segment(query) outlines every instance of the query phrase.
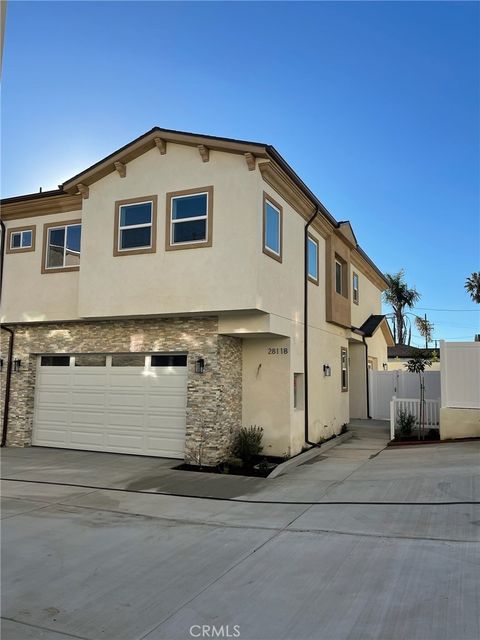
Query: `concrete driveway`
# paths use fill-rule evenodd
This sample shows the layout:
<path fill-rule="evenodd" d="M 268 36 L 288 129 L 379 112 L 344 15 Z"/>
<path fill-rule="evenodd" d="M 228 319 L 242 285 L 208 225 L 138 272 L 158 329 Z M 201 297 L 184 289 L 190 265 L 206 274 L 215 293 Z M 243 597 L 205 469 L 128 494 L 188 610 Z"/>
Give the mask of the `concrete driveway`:
<path fill-rule="evenodd" d="M 173 471 L 174 461 L 45 449 L 3 450 L 2 480 L 2 552 L 3 638 L 10 640 L 79 639 L 148 640 L 238 636 L 250 640 L 368 640 L 476 640 L 480 637 L 479 610 L 480 537 L 479 480 L 480 447 L 478 442 L 384 449 L 388 436 L 381 427 L 357 427 L 352 439 L 275 480 L 213 476 Z M 165 495 L 176 479 L 177 493 L 214 496 L 206 499 Z"/>

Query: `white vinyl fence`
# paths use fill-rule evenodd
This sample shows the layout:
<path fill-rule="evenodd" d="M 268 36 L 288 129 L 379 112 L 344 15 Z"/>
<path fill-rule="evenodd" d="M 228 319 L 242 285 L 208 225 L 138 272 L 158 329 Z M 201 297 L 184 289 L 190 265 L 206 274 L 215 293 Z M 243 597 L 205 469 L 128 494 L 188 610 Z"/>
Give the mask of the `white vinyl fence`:
<path fill-rule="evenodd" d="M 418 374 L 399 370 L 393 371 L 369 371 L 370 412 L 371 418 L 382 420 L 390 420 L 390 402 L 394 396 L 398 399 L 420 400 L 420 386 Z M 439 402 L 441 395 L 441 390 L 440 371 L 428 371 L 424 372 L 425 394 L 426 400 L 434 400 Z"/>
<path fill-rule="evenodd" d="M 418 426 L 420 419 L 420 413 L 421 403 L 419 399 L 405 398 L 399 399 L 394 396 L 390 402 L 390 429 L 391 439 L 393 440 L 395 436 L 395 428 L 399 413 L 403 411 L 415 416 L 415 424 Z M 424 400 L 424 407 L 425 411 L 424 420 L 424 426 L 430 428 L 439 428 L 440 419 L 440 399 L 434 400 Z"/>
<path fill-rule="evenodd" d="M 480 342 L 450 342 L 440 341 L 440 355 L 442 386 L 441 393 L 442 407 L 473 409 L 480 409 Z"/>

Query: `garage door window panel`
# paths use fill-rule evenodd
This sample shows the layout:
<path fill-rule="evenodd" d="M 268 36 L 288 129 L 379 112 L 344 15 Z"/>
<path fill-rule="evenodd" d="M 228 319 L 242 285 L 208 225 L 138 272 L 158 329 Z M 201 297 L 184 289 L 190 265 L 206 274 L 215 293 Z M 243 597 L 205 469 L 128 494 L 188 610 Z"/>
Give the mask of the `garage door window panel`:
<path fill-rule="evenodd" d="M 75 367 L 106 367 L 106 355 L 100 354 L 83 354 L 75 356 Z"/>
<path fill-rule="evenodd" d="M 53 355 L 49 355 L 47 356 L 41 356 L 41 366 L 43 367 L 47 366 L 70 367 L 70 356 L 66 355 L 59 356 Z"/>
<path fill-rule="evenodd" d="M 113 354 L 112 357 L 112 367 L 145 367 L 145 355 L 141 354 Z"/>

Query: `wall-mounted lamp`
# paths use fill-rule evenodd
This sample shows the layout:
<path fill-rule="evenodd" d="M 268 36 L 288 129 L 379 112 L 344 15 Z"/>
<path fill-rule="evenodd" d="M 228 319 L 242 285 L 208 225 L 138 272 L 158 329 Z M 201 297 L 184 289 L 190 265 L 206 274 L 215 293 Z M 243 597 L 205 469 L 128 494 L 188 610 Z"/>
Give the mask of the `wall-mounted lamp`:
<path fill-rule="evenodd" d="M 331 369 L 329 365 L 328 364 L 324 364 L 323 367 L 324 376 L 326 377 L 330 377 L 331 375 Z"/>
<path fill-rule="evenodd" d="M 13 368 L 14 372 L 16 372 L 20 371 L 21 365 L 21 359 L 17 358 L 18 359 L 14 359 L 13 364 Z"/>
<path fill-rule="evenodd" d="M 0 358 L 0 372 L 4 370 L 3 369 L 4 362 L 3 358 Z"/>
<path fill-rule="evenodd" d="M 204 373 L 205 367 L 205 360 L 202 358 L 200 358 L 196 360 L 195 365 L 195 373 L 202 374 Z"/>
<path fill-rule="evenodd" d="M 388 365 L 387 363 L 383 363 L 383 370 L 386 371 L 388 370 Z"/>

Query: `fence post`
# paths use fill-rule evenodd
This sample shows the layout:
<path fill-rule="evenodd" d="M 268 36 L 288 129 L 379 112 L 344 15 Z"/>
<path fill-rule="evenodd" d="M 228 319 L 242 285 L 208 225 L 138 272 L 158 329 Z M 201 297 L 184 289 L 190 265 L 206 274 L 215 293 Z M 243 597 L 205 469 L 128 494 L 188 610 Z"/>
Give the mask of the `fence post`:
<path fill-rule="evenodd" d="M 394 395 L 391 400 L 390 403 L 390 430 L 391 439 L 392 441 L 395 437 L 395 417 L 396 419 L 395 412 L 395 404 L 396 396 Z"/>

